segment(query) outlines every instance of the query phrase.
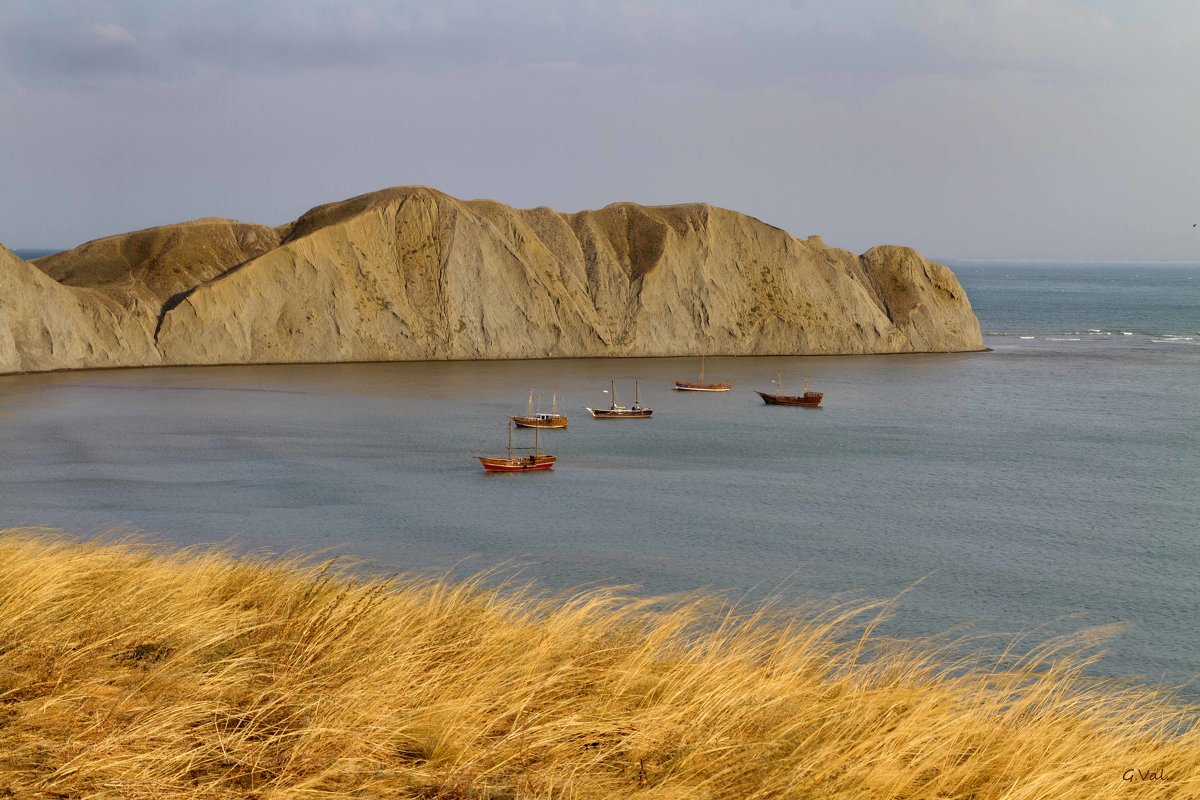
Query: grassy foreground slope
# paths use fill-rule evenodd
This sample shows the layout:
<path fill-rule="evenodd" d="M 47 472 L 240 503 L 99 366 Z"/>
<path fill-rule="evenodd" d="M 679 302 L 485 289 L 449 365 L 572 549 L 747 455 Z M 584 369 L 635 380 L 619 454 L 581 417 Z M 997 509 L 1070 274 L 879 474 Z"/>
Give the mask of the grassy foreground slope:
<path fill-rule="evenodd" d="M 956 662 L 937 644 L 885 641 L 871 633 L 872 608 L 734 610 L 712 598 L 632 599 L 606 589 L 548 598 L 517 590 L 419 579 L 362 580 L 313 561 L 237 558 L 219 551 L 171 550 L 123 541 L 85 543 L 38 530 L 0 531 L 0 797 L 226 798 L 402 797 L 407 798 L 1012 798 L 1197 797 L 1200 793 L 1200 741 L 1194 712 L 1155 692 L 1084 684 L 1072 646 L 1061 646 L 996 664 Z"/>

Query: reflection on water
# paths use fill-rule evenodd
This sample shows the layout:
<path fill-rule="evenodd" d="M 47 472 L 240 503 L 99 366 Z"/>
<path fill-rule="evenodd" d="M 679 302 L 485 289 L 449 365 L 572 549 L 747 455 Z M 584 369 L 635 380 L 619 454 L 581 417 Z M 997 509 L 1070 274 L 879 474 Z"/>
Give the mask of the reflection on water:
<path fill-rule="evenodd" d="M 972 621 L 980 631 L 1066 630 L 1118 620 L 1135 624 L 1114 643 L 1106 670 L 1184 681 L 1199 670 L 1195 479 L 1200 431 L 1194 348 L 1126 346 L 1114 357 L 1111 343 L 1026 341 L 1009 337 L 988 354 L 835 358 L 709 358 L 705 379 L 733 382 L 729 394 L 674 393 L 669 385 L 696 372 L 692 359 L 426 363 L 133 370 L 0 378 L 0 526 L 44 524 L 86 533 L 122 524 L 188 544 L 236 537 L 243 547 L 353 552 L 402 570 L 480 569 L 504 562 L 552 587 L 595 581 L 635 584 L 651 592 L 713 587 L 753 593 L 775 590 L 821 598 L 844 592 L 889 597 L 925 578 L 901 603 L 893 626 L 898 633 L 932 633 Z M 504 448 L 507 414 L 523 411 L 531 387 L 545 400 L 555 392 L 571 420 L 569 430 L 542 432 L 542 446 L 559 456 L 559 466 L 548 474 L 484 475 L 474 457 Z M 827 399 L 821 410 L 763 406 L 752 389 L 768 389 L 777 369 L 796 387 L 806 374 Z M 582 407 L 605 402 L 610 377 L 628 401 L 636 378 L 652 420 L 592 421 Z"/>

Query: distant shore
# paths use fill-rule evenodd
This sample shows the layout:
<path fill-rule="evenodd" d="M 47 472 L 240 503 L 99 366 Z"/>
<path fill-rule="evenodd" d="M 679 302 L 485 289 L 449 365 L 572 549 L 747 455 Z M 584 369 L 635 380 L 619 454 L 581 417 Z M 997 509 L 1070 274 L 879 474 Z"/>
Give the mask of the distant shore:
<path fill-rule="evenodd" d="M 827 245 L 816 235 L 801 239 L 745 214 L 700 203 L 659 206 L 619 203 L 575 214 L 454 198 L 427 186 L 389 188 L 314 208 L 289 224 L 274 227 L 210 217 L 110 236 L 28 262 L 0 245 L 0 372 L 32 372 L 91 367 L 625 356 L 823 354 L 981 350 L 980 325 L 954 272 L 907 247 L 880 244 L 859 255 Z"/>
<path fill-rule="evenodd" d="M 963 659 L 961 642 L 882 640 L 872 630 L 885 605 L 734 608 L 712 595 L 641 599 L 604 588 L 550 597 L 481 580 L 371 579 L 316 560 L 239 558 L 218 550 L 175 550 L 122 540 L 84 542 L 50 531 L 21 529 L 0 534 L 0 796 L 255 797 L 286 795 L 489 798 L 564 795 L 587 797 L 705 797 L 1090 798 L 1112 796 L 1134 783 L 1158 797 L 1192 797 L 1200 783 L 1200 732 L 1195 711 L 1162 691 L 1091 682 L 1081 676 L 1096 641 L 1086 636 L 995 661 Z"/>

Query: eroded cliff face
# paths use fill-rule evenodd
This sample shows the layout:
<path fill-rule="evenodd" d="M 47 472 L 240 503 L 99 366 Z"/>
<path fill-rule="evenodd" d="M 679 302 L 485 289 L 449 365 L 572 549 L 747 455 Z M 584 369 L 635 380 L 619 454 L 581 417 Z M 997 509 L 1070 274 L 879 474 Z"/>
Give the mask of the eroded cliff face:
<path fill-rule="evenodd" d="M 90 289 L 77 289 L 60 284 L 0 245 L 0 373 L 125 366 L 146 366 L 160 363 L 159 354 L 153 344 L 153 330 L 157 306 L 133 301 L 127 309 L 102 292 Z"/>
<path fill-rule="evenodd" d="M 803 240 L 742 214 L 700 204 L 652 207 L 624 203 L 571 215 L 544 208 L 517 210 L 491 201 L 461 201 L 425 187 L 400 187 L 321 206 L 279 229 L 225 220 L 205 220 L 111 237 L 29 264 L 3 251 L 0 303 L 0 369 L 11 371 L 91 366 L 606 356 L 880 353 L 980 350 L 979 324 L 954 274 L 906 247 L 877 247 L 862 256 L 828 247 L 816 237 Z"/>

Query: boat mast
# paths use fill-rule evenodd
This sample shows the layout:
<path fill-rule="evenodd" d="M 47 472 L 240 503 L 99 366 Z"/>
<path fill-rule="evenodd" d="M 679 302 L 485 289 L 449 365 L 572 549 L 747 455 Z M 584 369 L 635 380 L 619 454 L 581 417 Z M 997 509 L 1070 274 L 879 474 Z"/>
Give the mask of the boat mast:
<path fill-rule="evenodd" d="M 616 410 L 617 406 L 617 400 L 615 392 L 615 379 L 610 380 L 610 384 L 611 404 L 610 410 Z"/>
<path fill-rule="evenodd" d="M 532 388 L 530 391 L 527 407 L 527 416 L 533 416 L 533 399 L 534 391 Z"/>
<path fill-rule="evenodd" d="M 781 371 L 777 371 L 776 386 L 777 393 L 783 394 L 781 378 Z"/>
<path fill-rule="evenodd" d="M 700 360 L 700 375 L 699 382 L 702 383 L 704 382 L 704 357 L 705 356 L 701 355 Z"/>
<path fill-rule="evenodd" d="M 635 380 L 635 401 L 633 407 L 634 411 L 640 409 L 640 402 L 639 385 L 637 380 Z"/>
<path fill-rule="evenodd" d="M 559 415 L 557 396 L 556 394 L 552 394 L 552 403 L 551 414 L 555 416 Z"/>
<path fill-rule="evenodd" d="M 508 425 L 507 458 L 512 459 L 512 437 L 513 423 L 510 418 Z"/>

